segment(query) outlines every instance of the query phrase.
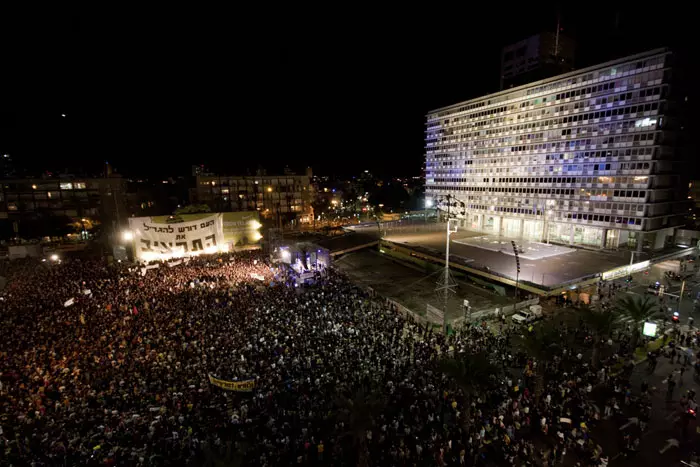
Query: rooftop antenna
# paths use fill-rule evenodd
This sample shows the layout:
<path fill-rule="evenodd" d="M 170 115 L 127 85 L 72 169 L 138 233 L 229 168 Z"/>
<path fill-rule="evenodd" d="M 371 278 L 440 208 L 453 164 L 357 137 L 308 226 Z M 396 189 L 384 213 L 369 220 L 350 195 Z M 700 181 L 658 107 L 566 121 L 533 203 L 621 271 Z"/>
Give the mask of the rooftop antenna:
<path fill-rule="evenodd" d="M 557 16 L 557 24 L 555 38 L 555 49 L 554 54 L 558 62 L 559 41 L 560 29 L 560 15 L 558 11 Z"/>

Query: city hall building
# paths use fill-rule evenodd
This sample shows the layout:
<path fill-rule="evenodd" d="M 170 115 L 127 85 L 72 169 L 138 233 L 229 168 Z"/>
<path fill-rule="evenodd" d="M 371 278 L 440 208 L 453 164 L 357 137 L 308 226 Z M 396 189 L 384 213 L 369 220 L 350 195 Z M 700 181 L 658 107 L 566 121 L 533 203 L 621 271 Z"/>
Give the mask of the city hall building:
<path fill-rule="evenodd" d="M 609 248 L 659 249 L 672 240 L 675 226 L 680 224 L 688 208 L 677 161 L 680 157 L 674 144 L 675 132 L 679 125 L 669 87 L 671 81 L 670 50 L 657 49 L 431 111 L 426 118 L 426 203 L 439 203 L 448 193 L 466 205 L 466 211 L 456 215 L 466 229 L 502 236 L 575 245 Z"/>

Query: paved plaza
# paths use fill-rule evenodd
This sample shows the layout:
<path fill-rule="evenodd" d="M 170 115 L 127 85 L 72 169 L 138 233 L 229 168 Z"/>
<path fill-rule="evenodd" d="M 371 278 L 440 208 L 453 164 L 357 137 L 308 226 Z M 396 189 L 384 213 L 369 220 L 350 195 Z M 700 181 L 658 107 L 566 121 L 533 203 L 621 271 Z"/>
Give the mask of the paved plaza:
<path fill-rule="evenodd" d="M 518 248 L 520 258 L 537 260 L 569 253 L 576 251 L 575 249 L 552 244 L 548 244 L 524 240 L 515 240 Z M 514 255 L 511 240 L 506 238 L 492 235 L 481 235 L 483 236 L 469 237 L 454 240 L 455 243 L 481 248 L 486 250 L 500 252 L 509 255 Z"/>
<path fill-rule="evenodd" d="M 575 249 L 558 246 L 553 247 L 534 242 L 525 242 L 527 252 L 520 258 L 521 268 L 520 279 L 545 286 L 553 286 L 579 278 L 609 270 L 630 263 L 630 251 L 610 252 Z M 460 257 L 471 266 L 478 268 L 485 268 L 514 279 L 516 275 L 516 267 L 510 246 L 510 239 L 503 237 L 500 241 L 506 244 L 494 244 L 489 248 L 485 248 L 485 243 L 489 240 L 479 240 L 484 234 L 467 231 L 461 231 L 451 235 L 450 256 Z M 436 231 L 423 233 L 412 230 L 389 229 L 384 238 L 389 241 L 412 247 L 422 247 L 430 249 L 436 253 L 444 255 L 446 232 Z M 647 258 L 635 257 L 636 262 Z M 524 242 L 516 240 L 520 245 Z M 550 250 L 553 254 L 547 254 Z"/>

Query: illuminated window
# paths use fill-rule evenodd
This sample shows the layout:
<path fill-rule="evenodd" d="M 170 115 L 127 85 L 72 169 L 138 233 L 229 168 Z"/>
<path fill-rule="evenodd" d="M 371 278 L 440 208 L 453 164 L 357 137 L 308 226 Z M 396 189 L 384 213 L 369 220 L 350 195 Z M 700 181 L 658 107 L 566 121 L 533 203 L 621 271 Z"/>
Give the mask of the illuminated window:
<path fill-rule="evenodd" d="M 86 188 L 86 184 L 83 182 L 77 182 L 75 183 L 74 184 L 74 189 L 84 189 Z"/>
<path fill-rule="evenodd" d="M 60 188 L 63 190 L 72 190 L 73 188 L 73 184 L 71 183 L 60 183 Z"/>

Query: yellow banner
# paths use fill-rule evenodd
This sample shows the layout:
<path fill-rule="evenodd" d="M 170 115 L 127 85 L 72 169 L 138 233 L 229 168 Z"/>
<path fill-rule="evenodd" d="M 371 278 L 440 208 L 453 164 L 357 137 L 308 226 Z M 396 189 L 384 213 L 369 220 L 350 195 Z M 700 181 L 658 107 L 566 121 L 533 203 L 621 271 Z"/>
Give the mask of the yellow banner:
<path fill-rule="evenodd" d="M 242 392 L 251 392 L 254 388 L 255 384 L 255 380 L 233 381 L 228 381 L 215 378 L 209 374 L 210 383 L 216 386 L 226 390 Z"/>

